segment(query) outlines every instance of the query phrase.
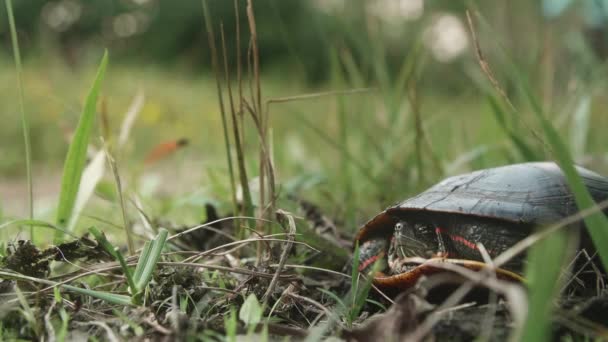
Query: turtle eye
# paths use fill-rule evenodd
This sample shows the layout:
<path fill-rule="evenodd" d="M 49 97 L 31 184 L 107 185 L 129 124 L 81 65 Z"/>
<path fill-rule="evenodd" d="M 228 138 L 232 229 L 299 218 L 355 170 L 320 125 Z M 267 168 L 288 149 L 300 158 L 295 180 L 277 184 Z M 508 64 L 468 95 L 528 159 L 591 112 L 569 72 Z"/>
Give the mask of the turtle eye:
<path fill-rule="evenodd" d="M 395 230 L 396 232 L 400 232 L 403 229 L 404 225 L 402 222 L 398 222 L 395 226 Z"/>

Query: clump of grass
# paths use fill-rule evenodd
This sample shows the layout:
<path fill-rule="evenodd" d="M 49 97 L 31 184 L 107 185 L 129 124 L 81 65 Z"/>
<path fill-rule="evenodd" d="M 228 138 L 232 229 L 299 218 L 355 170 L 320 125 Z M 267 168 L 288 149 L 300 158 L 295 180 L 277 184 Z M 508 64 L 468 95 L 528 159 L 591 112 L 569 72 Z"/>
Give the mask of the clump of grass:
<path fill-rule="evenodd" d="M 150 281 L 160 259 L 161 254 L 166 244 L 168 233 L 167 229 L 161 229 L 156 237 L 150 241 L 146 241 L 140 255 L 135 270 L 132 272 L 127 263 L 119 248 L 114 246 L 106 239 L 105 234 L 94 227 L 90 228 L 91 233 L 106 251 L 118 261 L 129 286 L 129 291 L 131 295 L 131 304 L 136 305 L 141 305 L 144 292 Z M 103 295 L 96 294 L 98 299 Z"/>

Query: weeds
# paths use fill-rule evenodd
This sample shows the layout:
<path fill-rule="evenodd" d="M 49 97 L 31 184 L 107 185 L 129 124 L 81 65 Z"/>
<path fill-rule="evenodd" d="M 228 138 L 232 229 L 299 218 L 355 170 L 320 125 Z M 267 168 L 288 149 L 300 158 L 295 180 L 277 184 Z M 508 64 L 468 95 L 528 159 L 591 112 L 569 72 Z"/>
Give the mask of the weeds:
<path fill-rule="evenodd" d="M 594 157 L 591 149 L 604 146 L 589 138 L 595 131 L 591 90 L 576 97 L 575 111 L 554 122 L 546 109 L 560 106 L 551 81 L 543 82 L 543 107 L 520 67 L 511 61 L 496 68 L 481 48 L 471 15 L 466 12 L 476 59 L 449 66 L 484 78 L 466 86 L 474 95 L 450 96 L 430 92 L 424 77 L 431 69 L 422 31 L 409 43 L 407 57 L 395 63 L 381 36 L 384 28 L 365 12 L 364 2 L 354 2 L 364 17 L 366 35 L 357 36 L 347 19 L 339 17 L 337 24 L 347 29 L 352 45 L 330 35 L 321 38 L 334 43 L 328 57 L 331 90 L 320 89 L 293 96 L 282 73 L 273 82 L 260 58 L 258 29 L 254 1 L 234 2 L 236 22 L 236 63 L 230 59 L 226 28 L 202 0 L 202 11 L 215 81 L 204 80 L 205 91 L 173 88 L 163 79 L 144 101 L 143 91 L 133 100 L 115 145 L 110 133 L 112 116 L 109 101 L 122 92 L 111 87 L 101 106 L 102 148 L 87 161 L 104 76 L 113 85 L 127 83 L 114 68 L 106 70 L 109 53 L 104 53 L 65 158 L 55 223 L 33 219 L 31 146 L 23 92 L 21 64 L 11 1 L 7 0 L 19 95 L 29 197 L 29 219 L 5 221 L 0 226 L 3 232 L 14 226 L 30 226 L 32 239 L 37 226 L 54 230 L 56 250 L 41 259 L 47 267 L 34 274 L 1 268 L 0 277 L 12 289 L 0 291 L 10 309 L 0 315 L 0 339 L 17 336 L 63 340 L 73 331 L 86 329 L 91 338 L 156 338 L 205 338 L 235 341 L 243 336 L 267 341 L 276 335 L 319 339 L 365 328 L 367 314 L 390 309 L 410 313 L 408 322 L 419 324 L 407 336 L 421 338 L 439 330 L 447 311 L 461 312 L 458 304 L 477 283 L 505 296 L 511 320 L 500 321 L 498 305 L 492 301 L 494 320 L 507 327 L 513 323 L 512 338 L 549 340 L 552 317 L 561 271 L 567 260 L 572 240 L 563 228 L 583 217 L 604 263 L 608 265 L 606 219 L 600 212 L 607 204 L 595 205 L 572 163 Z M 530 281 L 530 295 L 491 276 L 490 272 L 465 273 L 466 281 L 431 314 L 419 310 L 425 306 L 415 301 L 392 301 L 374 288 L 370 277 L 358 273 L 359 247 L 352 254 L 349 243 L 357 226 L 386 205 L 414 193 L 454 171 L 517 161 L 543 160 L 547 153 L 559 162 L 582 210 L 576 217 L 529 236 L 492 261 L 496 268 L 530 248 L 527 275 Z M 156 139 L 144 128 L 129 138 L 138 116 L 145 120 L 172 110 L 154 108 L 165 91 L 196 108 L 196 113 L 216 111 L 197 98 L 214 85 L 220 116 L 202 118 L 184 115 L 175 120 L 179 135 L 163 130 L 174 139 Z M 313 197 L 336 222 L 337 232 L 329 239 L 290 213 L 298 204 L 287 199 L 292 196 Z M 83 248 L 101 248 L 113 259 L 109 262 L 97 254 L 87 264 L 66 250 L 66 236 L 78 238 L 83 228 L 91 227 L 90 220 L 101 227 L 88 229 L 99 245 Z M 188 141 L 206 163 L 204 167 L 166 160 Z M 173 189 L 182 174 L 205 174 L 196 180 L 186 179 L 188 196 Z M 211 220 L 200 208 L 217 205 L 219 211 L 233 211 L 226 217 Z M 115 245 L 109 242 L 104 231 L 111 226 L 126 230 Z M 210 151 L 223 144 L 224 167 L 216 168 Z M 130 149 L 137 141 L 151 141 L 151 152 L 141 159 L 141 151 Z M 571 122 L 569 147 L 565 142 L 559 122 Z M 241 38 L 240 15 L 244 8 L 249 36 Z M 158 182 L 167 184 L 151 185 L 148 176 L 168 168 Z M 115 185 L 104 179 L 106 160 L 110 163 Z M 502 86 L 504 73 L 519 92 Z M 249 49 L 242 53 L 240 40 L 249 39 Z M 345 263 L 352 267 L 349 275 L 339 271 Z M 17 321 L 27 328 L 17 330 L 8 325 Z M 121 247 L 123 238 L 129 248 L 125 256 Z M 189 250 L 189 246 L 205 246 L 206 250 Z M 113 148 L 122 168 L 119 175 Z M 272 234 L 282 225 L 286 233 Z M 158 232 L 151 240 L 141 236 Z M 296 56 L 301 73 L 302 56 Z M 137 239 L 145 241 L 138 252 Z M 3 261 L 12 255 L 1 251 Z M 203 230 L 211 235 L 196 235 Z"/>

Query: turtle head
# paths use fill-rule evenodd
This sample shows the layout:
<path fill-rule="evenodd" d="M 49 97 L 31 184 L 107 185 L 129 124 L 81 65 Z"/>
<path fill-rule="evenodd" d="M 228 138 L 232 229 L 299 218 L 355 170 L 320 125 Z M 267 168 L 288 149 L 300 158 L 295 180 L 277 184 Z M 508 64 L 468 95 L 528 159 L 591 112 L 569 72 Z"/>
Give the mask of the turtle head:
<path fill-rule="evenodd" d="M 401 273 L 399 265 L 403 265 L 403 259 L 415 257 L 430 258 L 434 256 L 438 250 L 438 243 L 436 234 L 431 225 L 420 223 L 414 223 L 406 221 L 399 221 L 395 224 L 393 235 L 388 253 L 389 265 L 393 273 Z"/>

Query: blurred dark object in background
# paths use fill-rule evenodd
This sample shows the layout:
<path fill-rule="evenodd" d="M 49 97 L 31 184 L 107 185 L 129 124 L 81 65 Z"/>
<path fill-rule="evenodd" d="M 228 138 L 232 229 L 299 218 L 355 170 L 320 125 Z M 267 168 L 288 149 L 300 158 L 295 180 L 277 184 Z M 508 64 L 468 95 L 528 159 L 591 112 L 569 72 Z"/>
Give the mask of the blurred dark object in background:
<path fill-rule="evenodd" d="M 75 65 L 87 54 L 90 47 L 96 46 L 109 47 L 114 57 L 126 61 L 149 61 L 198 67 L 210 64 L 202 15 L 201 0 L 164 1 L 160 0 L 106 0 L 102 1 L 68 0 L 49 1 L 39 0 L 21 0 L 14 2 L 16 20 L 25 55 L 47 49 L 54 49 L 65 58 L 68 64 Z M 319 57 L 325 50 L 315 31 L 316 24 L 311 18 L 320 18 L 312 2 L 295 0 L 256 0 L 254 3 L 262 62 L 269 64 L 285 60 L 290 53 L 305 56 L 302 61 L 307 69 L 314 69 Z M 219 37 L 219 24 L 223 23 L 227 44 L 228 60 L 235 64 L 236 54 L 236 19 L 233 1 L 207 1 L 213 17 L 217 37 Z M 249 42 L 245 0 L 238 0 L 240 12 L 241 49 L 245 58 Z M 5 9 L 3 5 L 0 9 L 0 33 L 3 53 L 10 52 L 10 42 Z M 308 58 L 312 52 L 317 58 Z"/>
<path fill-rule="evenodd" d="M 426 11 L 422 0 L 310 0 L 254 0 L 254 5 L 262 67 L 270 65 L 286 67 L 290 74 L 313 82 L 329 79 L 331 59 L 347 51 L 356 63 L 371 69 L 381 47 L 390 47 L 383 54 L 388 63 L 398 68 L 418 40 L 425 28 L 441 18 L 443 14 L 452 13 L 458 16 L 464 13 L 464 4 L 457 3 L 433 4 Z M 70 0 L 45 1 L 41 0 L 21 0 L 13 3 L 24 56 L 41 55 L 50 51 L 62 56 L 68 65 L 76 66 L 100 48 L 106 47 L 111 50 L 113 59 L 125 62 L 152 62 L 189 68 L 209 67 L 210 62 L 200 0 L 106 0 L 102 1 Z M 229 0 L 209 0 L 208 4 L 219 41 L 219 25 L 223 24 L 226 38 L 228 61 L 234 66 L 236 62 L 236 28 L 235 3 Z M 246 58 L 249 41 L 246 11 L 247 0 L 237 0 L 239 9 L 240 43 L 242 58 Z M 3 5 L 0 9 L 0 40 L 4 54 L 11 51 L 5 10 Z"/>
<path fill-rule="evenodd" d="M 281 68 L 281 72 L 312 82 L 330 79 L 331 64 L 337 61 L 342 64 L 355 63 L 366 78 L 378 67 L 377 62 L 381 58 L 393 72 L 386 77 L 396 77 L 405 60 L 422 44 L 438 63 L 450 63 L 468 53 L 468 34 L 463 19 L 466 2 L 446 1 L 397 0 L 253 0 L 263 71 L 269 66 Z M 156 63 L 190 69 L 209 68 L 210 62 L 200 0 L 107 0 L 101 1 L 79 0 L 20 0 L 13 3 L 24 56 L 44 56 L 50 52 L 62 56 L 68 65 L 75 66 L 96 56 L 99 49 L 105 47 L 111 49 L 113 61 L 139 63 Z M 527 53 L 540 43 L 533 32 L 550 21 L 561 20 L 571 31 L 586 32 L 589 44 L 599 57 L 605 58 L 608 50 L 606 36 L 607 0 L 548 0 L 540 1 L 514 0 L 507 3 L 476 1 L 473 8 L 482 12 L 495 31 L 505 36 L 504 40 L 517 39 Z M 220 23 L 224 26 L 229 64 L 236 65 L 236 29 L 235 2 L 228 0 L 209 0 L 208 5 L 213 19 L 218 41 Z M 249 41 L 246 11 L 247 0 L 236 0 L 239 8 L 240 42 L 242 58 L 246 58 Z M 426 75 L 436 87 L 451 89 L 451 80 L 455 78 L 457 84 L 462 75 L 449 68 L 432 68 L 441 82 L 432 82 L 435 77 Z M 0 7 L 0 53 L 10 53 L 10 42 L 4 5 Z M 532 52 L 524 57 L 532 67 L 537 65 Z M 524 17 L 519 13 L 536 13 Z M 536 15 L 542 12 L 544 18 Z"/>
<path fill-rule="evenodd" d="M 580 19 L 582 19 L 583 33 L 587 43 L 597 58 L 604 60 L 608 57 L 608 0 L 586 0 L 582 1 L 566 0 L 542 0 L 542 14 L 549 20 L 554 20 L 565 15 L 569 12 L 575 12 Z"/>
<path fill-rule="evenodd" d="M 585 30 L 585 36 L 588 43 L 597 57 L 603 61 L 608 58 L 608 33 L 606 27 L 593 27 Z"/>

